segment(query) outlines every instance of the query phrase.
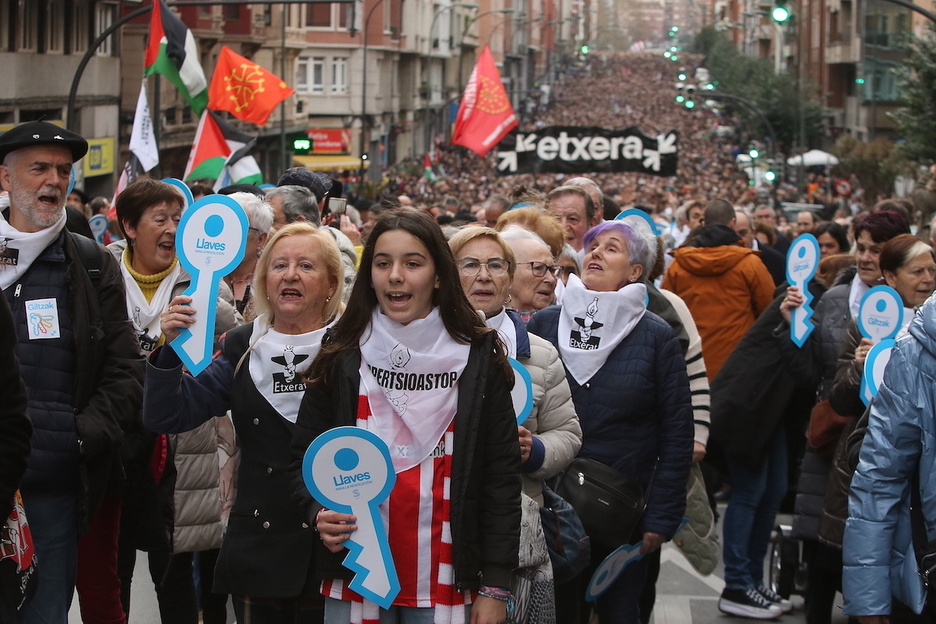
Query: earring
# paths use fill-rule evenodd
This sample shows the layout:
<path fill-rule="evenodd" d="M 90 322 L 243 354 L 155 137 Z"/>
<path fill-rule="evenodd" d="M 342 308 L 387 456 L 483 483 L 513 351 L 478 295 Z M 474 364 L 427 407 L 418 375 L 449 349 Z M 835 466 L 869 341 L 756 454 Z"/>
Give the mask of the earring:
<path fill-rule="evenodd" d="M 327 303 L 331 301 L 331 296 L 327 296 L 325 302 L 326 300 L 326 304 Z"/>

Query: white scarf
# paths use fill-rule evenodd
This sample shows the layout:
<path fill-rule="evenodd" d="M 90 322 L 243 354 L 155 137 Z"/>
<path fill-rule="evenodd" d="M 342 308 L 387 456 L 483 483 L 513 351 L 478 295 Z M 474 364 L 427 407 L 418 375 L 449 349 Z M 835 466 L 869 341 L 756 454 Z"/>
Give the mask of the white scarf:
<path fill-rule="evenodd" d="M 65 225 L 66 217 L 64 211 L 61 218 L 50 227 L 31 233 L 20 232 L 8 223 L 4 218 L 0 215 L 0 289 L 5 290 L 22 277 L 32 264 L 52 242 L 57 239 Z"/>
<path fill-rule="evenodd" d="M 369 329 L 361 337 L 361 386 L 368 399 L 372 414 L 367 427 L 388 444 L 395 471 L 399 473 L 420 464 L 434 449 L 456 413 L 458 396 L 457 383 L 467 364 L 470 347 L 456 342 L 449 334 L 436 307 L 426 318 L 413 321 L 404 326 L 389 319 L 376 306 Z"/>
<path fill-rule="evenodd" d="M 870 290 L 870 286 L 860 279 L 859 275 L 856 273 L 850 285 L 849 294 L 849 309 L 851 318 L 857 318 L 860 311 L 861 302 L 865 294 Z"/>
<path fill-rule="evenodd" d="M 128 264 L 130 260 L 130 250 L 129 246 L 124 249 L 120 264 L 121 272 L 124 279 L 129 316 L 141 348 L 145 352 L 150 352 L 155 349 L 162 334 L 160 323 L 160 315 L 167 307 L 172 298 L 173 291 L 178 283 L 182 272 L 181 262 L 176 261 L 175 266 L 167 276 L 163 278 L 151 300 L 147 301 L 138 283 L 128 270 Z"/>
<path fill-rule="evenodd" d="M 302 375 L 309 367 L 320 349 L 321 343 L 328 326 L 306 333 L 294 335 L 280 333 L 272 329 L 267 316 L 262 315 L 254 321 L 251 335 L 249 340 L 250 348 L 249 370 L 251 379 L 259 392 L 282 417 L 292 423 L 296 422 L 300 404 L 306 388 Z"/>
<path fill-rule="evenodd" d="M 507 357 L 516 359 L 517 355 L 517 332 L 516 327 L 513 321 L 508 315 L 505 308 L 497 314 L 485 321 L 488 326 L 496 330 L 507 348 Z"/>
<path fill-rule="evenodd" d="M 585 384 L 604 364 L 610 354 L 630 333 L 646 312 L 646 286 L 641 283 L 627 285 L 617 291 L 601 292 L 588 290 L 577 276 L 571 275 L 566 286 L 558 324 L 558 350 L 567 369 L 580 385 Z"/>

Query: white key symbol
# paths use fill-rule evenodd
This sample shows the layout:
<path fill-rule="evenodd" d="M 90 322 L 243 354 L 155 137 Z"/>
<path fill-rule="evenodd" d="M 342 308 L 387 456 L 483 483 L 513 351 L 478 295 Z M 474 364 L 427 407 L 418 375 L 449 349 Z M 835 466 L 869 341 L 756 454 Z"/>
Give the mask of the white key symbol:
<path fill-rule="evenodd" d="M 198 321 L 188 329 L 183 329 L 171 345 L 192 374 L 197 376 L 211 361 L 215 323 L 215 310 L 220 280 L 238 266 L 244 256 L 248 227 L 247 217 L 242 207 L 229 197 L 220 195 L 209 195 L 192 204 L 182 215 L 176 237 L 176 251 L 184 269 L 191 275 L 192 281 L 183 294 L 193 297 L 192 304 L 198 314 Z"/>
<path fill-rule="evenodd" d="M 802 306 L 791 309 L 790 333 L 791 339 L 801 349 L 814 329 L 814 325 L 811 321 L 814 312 L 810 305 L 813 297 L 808 288 L 808 284 L 817 271 L 820 258 L 820 252 L 817 239 L 811 234 L 803 234 L 796 239 L 787 252 L 786 267 L 787 282 L 791 285 L 798 286 L 805 300 Z"/>
<path fill-rule="evenodd" d="M 356 573 L 348 587 L 362 596 L 384 608 L 390 607 L 400 588 L 379 506 L 389 496 L 395 482 L 395 475 L 387 446 L 376 434 L 357 427 L 338 427 L 322 434 L 315 439 L 305 453 L 302 469 L 303 479 L 312 496 L 322 505 L 332 510 L 355 515 L 357 528 L 346 543 L 349 552 L 342 564 Z"/>

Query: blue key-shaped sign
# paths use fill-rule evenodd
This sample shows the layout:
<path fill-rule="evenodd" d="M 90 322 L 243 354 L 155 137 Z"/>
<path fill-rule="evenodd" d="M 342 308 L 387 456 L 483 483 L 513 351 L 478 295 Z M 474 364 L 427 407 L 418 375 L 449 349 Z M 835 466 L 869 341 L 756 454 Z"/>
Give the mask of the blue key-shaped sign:
<path fill-rule="evenodd" d="M 790 335 L 792 340 L 798 347 L 802 347 L 814 329 L 814 325 L 811 320 L 814 312 L 810 305 L 813 297 L 808 288 L 808 284 L 818 269 L 820 257 L 819 245 L 817 240 L 812 234 L 803 234 L 795 239 L 787 252 L 786 275 L 788 283 L 799 288 L 805 300 L 802 306 L 791 309 Z"/>
<path fill-rule="evenodd" d="M 302 466 L 302 473 L 305 485 L 317 502 L 334 511 L 355 515 L 357 528 L 346 543 L 349 552 L 342 564 L 356 574 L 347 587 L 385 609 L 390 607 L 400 588 L 379 506 L 390 494 L 396 480 L 388 446 L 375 434 L 359 427 L 337 427 L 322 434 L 314 440 L 305 453 Z"/>
<path fill-rule="evenodd" d="M 200 199 L 183 212 L 176 235 L 176 251 L 183 268 L 190 274 L 192 281 L 183 294 L 192 296 L 192 305 L 199 315 L 199 322 L 192 325 L 190 329 L 183 329 L 171 345 L 191 373 L 197 375 L 209 365 L 212 356 L 215 322 L 215 312 L 220 280 L 238 266 L 244 256 L 248 229 L 247 217 L 242 207 L 228 196 L 210 195 Z"/>
<path fill-rule="evenodd" d="M 895 338 L 901 327 L 903 316 L 903 305 L 901 297 L 893 288 L 883 285 L 872 287 L 861 300 L 857 324 L 861 335 L 876 342 L 890 338 Z"/>
<path fill-rule="evenodd" d="M 108 228 L 109 224 L 107 217 L 103 215 L 99 214 L 89 218 L 89 225 L 97 243 L 103 244 L 104 240 L 104 235 Z"/>
<path fill-rule="evenodd" d="M 164 178 L 162 181 L 176 188 L 177 191 L 182 195 L 184 202 L 182 208 L 184 213 L 189 207 L 191 207 L 195 200 L 193 194 L 188 186 L 182 180 L 175 178 Z"/>
<path fill-rule="evenodd" d="M 635 208 L 630 208 L 619 213 L 614 220 L 624 222 L 631 227 L 635 229 L 642 229 L 646 227 L 654 237 L 662 234 L 662 226 L 653 221 L 651 217 L 645 211 Z"/>
<path fill-rule="evenodd" d="M 893 347 L 896 343 L 894 339 L 887 338 L 879 342 L 872 347 L 867 356 L 864 365 L 860 388 L 860 396 L 865 405 L 870 405 L 872 399 L 877 396 L 878 390 L 883 380 L 885 368 L 890 359 Z"/>
<path fill-rule="evenodd" d="M 585 599 L 589 602 L 593 602 L 612 586 L 629 564 L 642 558 L 640 551 L 641 543 L 630 545 L 624 545 L 618 548 L 605 558 L 603 562 L 599 565 L 592 577 L 586 590 Z"/>
<path fill-rule="evenodd" d="M 515 376 L 515 380 L 511 395 L 513 405 L 517 419 L 518 424 L 522 424 L 529 416 L 532 412 L 533 404 L 533 395 L 532 378 L 530 374 L 522 364 L 517 360 L 513 358 L 507 359 L 514 371 Z"/>

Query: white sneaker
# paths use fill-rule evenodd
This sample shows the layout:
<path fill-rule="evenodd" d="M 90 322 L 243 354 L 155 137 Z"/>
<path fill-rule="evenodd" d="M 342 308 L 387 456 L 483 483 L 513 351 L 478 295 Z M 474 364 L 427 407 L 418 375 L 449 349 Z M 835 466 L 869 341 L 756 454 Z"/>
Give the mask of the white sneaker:
<path fill-rule="evenodd" d="M 767 620 L 779 618 L 783 613 L 780 607 L 769 602 L 753 587 L 746 590 L 725 588 L 719 600 L 718 608 L 721 612 L 746 618 Z"/>

